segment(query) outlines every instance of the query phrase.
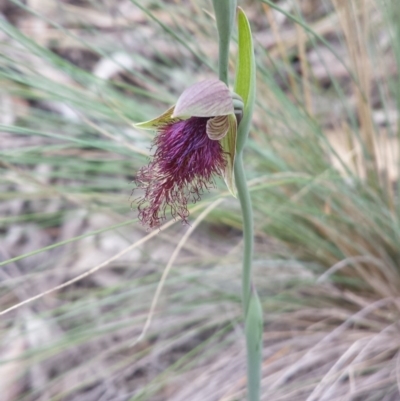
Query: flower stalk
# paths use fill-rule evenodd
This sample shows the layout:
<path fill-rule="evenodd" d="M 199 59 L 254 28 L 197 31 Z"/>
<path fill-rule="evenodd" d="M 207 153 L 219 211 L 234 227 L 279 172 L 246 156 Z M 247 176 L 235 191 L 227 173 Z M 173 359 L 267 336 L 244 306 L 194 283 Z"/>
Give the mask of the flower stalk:
<path fill-rule="evenodd" d="M 219 61 L 218 65 L 219 69 L 219 79 L 227 85 L 228 85 L 229 50 L 230 41 L 236 13 L 237 0 L 213 0 L 213 4 L 216 20 L 219 38 Z"/>
<path fill-rule="evenodd" d="M 235 92 L 242 103 L 243 108 L 239 116 L 237 113 L 238 125 L 234 166 L 234 174 L 237 193 L 241 206 L 242 213 L 244 246 L 242 276 L 242 301 L 244 314 L 247 354 L 247 388 L 249 401 L 260 401 L 260 391 L 262 355 L 262 344 L 263 322 L 261 305 L 252 280 L 252 268 L 254 235 L 252 206 L 243 164 L 243 150 L 249 134 L 255 97 L 255 64 L 252 37 L 249 23 L 243 11 L 238 7 L 239 51 L 235 83 Z M 229 56 L 229 44 L 233 22 L 233 16 L 236 11 L 236 0 L 213 0 L 219 35 L 219 78 L 227 83 L 227 76 Z"/>

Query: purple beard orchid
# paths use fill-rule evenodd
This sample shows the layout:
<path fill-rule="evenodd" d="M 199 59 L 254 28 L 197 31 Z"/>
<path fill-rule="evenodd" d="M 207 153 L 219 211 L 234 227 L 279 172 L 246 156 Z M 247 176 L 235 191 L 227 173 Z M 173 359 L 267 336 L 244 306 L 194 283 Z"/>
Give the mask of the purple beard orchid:
<path fill-rule="evenodd" d="M 155 119 L 143 123 L 135 124 L 137 128 L 157 130 L 157 135 L 154 140 L 153 145 L 156 149 L 149 164 L 139 170 L 134 180 L 137 188 L 144 191 L 143 197 L 138 200 L 139 220 L 149 228 L 159 227 L 166 218 L 166 213 L 169 209 L 173 218 L 180 218 L 186 223 L 189 215 L 188 208 L 188 203 L 198 201 L 205 190 L 209 190 L 213 184 L 213 176 L 223 176 L 231 193 L 235 196 L 236 191 L 233 174 L 237 129 L 234 102 L 235 97 L 224 83 L 214 79 L 197 83 L 186 89 L 178 99 L 177 104 Z"/>

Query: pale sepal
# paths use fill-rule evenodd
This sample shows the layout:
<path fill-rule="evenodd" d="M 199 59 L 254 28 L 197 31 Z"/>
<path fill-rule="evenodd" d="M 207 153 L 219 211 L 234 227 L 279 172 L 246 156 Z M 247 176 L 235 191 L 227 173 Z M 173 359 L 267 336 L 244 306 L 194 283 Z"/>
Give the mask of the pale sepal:
<path fill-rule="evenodd" d="M 159 116 L 151 120 L 145 122 L 134 124 L 135 127 L 146 130 L 156 130 L 166 125 L 182 120 L 181 118 L 173 118 L 172 115 L 174 111 L 175 106 L 173 106 Z"/>
<path fill-rule="evenodd" d="M 227 133 L 221 140 L 221 144 L 226 160 L 226 165 L 224 173 L 224 179 L 229 190 L 231 194 L 235 197 L 237 197 L 237 192 L 234 175 L 234 167 L 236 152 L 237 128 L 237 123 L 235 115 L 229 115 L 228 118 L 229 124 L 229 128 Z"/>
<path fill-rule="evenodd" d="M 229 129 L 230 125 L 229 120 L 229 116 L 225 115 L 221 116 L 218 116 L 211 118 L 207 121 L 206 130 L 207 136 L 208 134 L 209 139 L 214 140 L 221 140 L 227 133 Z"/>
<path fill-rule="evenodd" d="M 234 107 L 229 89 L 222 81 L 215 79 L 210 79 L 195 84 L 189 87 L 182 93 L 177 102 L 172 116 L 181 118 L 198 117 L 210 117 L 234 114 Z"/>

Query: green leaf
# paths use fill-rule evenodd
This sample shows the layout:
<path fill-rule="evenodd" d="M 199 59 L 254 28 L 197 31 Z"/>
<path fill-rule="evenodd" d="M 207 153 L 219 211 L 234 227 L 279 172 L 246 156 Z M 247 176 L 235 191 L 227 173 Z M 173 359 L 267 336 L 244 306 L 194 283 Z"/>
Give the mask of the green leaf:
<path fill-rule="evenodd" d="M 255 77 L 256 71 L 253 42 L 250 25 L 248 20 L 243 10 L 239 6 L 237 15 L 238 19 L 238 53 L 235 84 L 235 92 L 243 98 L 244 108 L 243 117 L 238 127 L 237 150 L 238 152 L 242 152 L 249 133 L 255 99 L 255 88 L 256 82 Z"/>

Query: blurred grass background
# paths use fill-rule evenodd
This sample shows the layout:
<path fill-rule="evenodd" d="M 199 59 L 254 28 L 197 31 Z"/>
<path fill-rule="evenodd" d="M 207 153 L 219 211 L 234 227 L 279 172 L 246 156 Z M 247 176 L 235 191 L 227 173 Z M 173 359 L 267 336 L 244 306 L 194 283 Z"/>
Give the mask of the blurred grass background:
<path fill-rule="evenodd" d="M 244 339 L 240 305 L 241 223 L 238 201 L 230 197 L 222 181 L 193 208 L 191 224 L 211 205 L 206 217 L 186 239 L 187 228 L 177 222 L 143 242 L 147 234 L 137 222 L 132 193 L 134 173 L 147 162 L 153 133 L 136 130 L 131 123 L 152 118 L 174 102 L 187 85 L 215 76 L 217 57 L 216 30 L 210 1 L 2 0 L 0 8 L 0 311 L 63 283 L 99 265 L 131 246 L 131 250 L 88 277 L 0 317 L 0 400 L 44 400 L 103 401 L 113 400 L 232 401 L 245 399 Z M 263 400 L 378 400 L 399 400 L 400 212 L 398 111 L 399 107 L 400 6 L 396 0 L 245 0 L 238 2 L 248 14 L 255 35 L 258 95 L 253 127 L 244 160 L 254 205 L 256 235 L 255 276 L 264 310 Z M 150 327 L 142 341 L 134 343 L 142 332 L 159 279 L 177 247 L 183 247 L 173 263 Z M 232 46 L 232 78 L 236 48 Z"/>

